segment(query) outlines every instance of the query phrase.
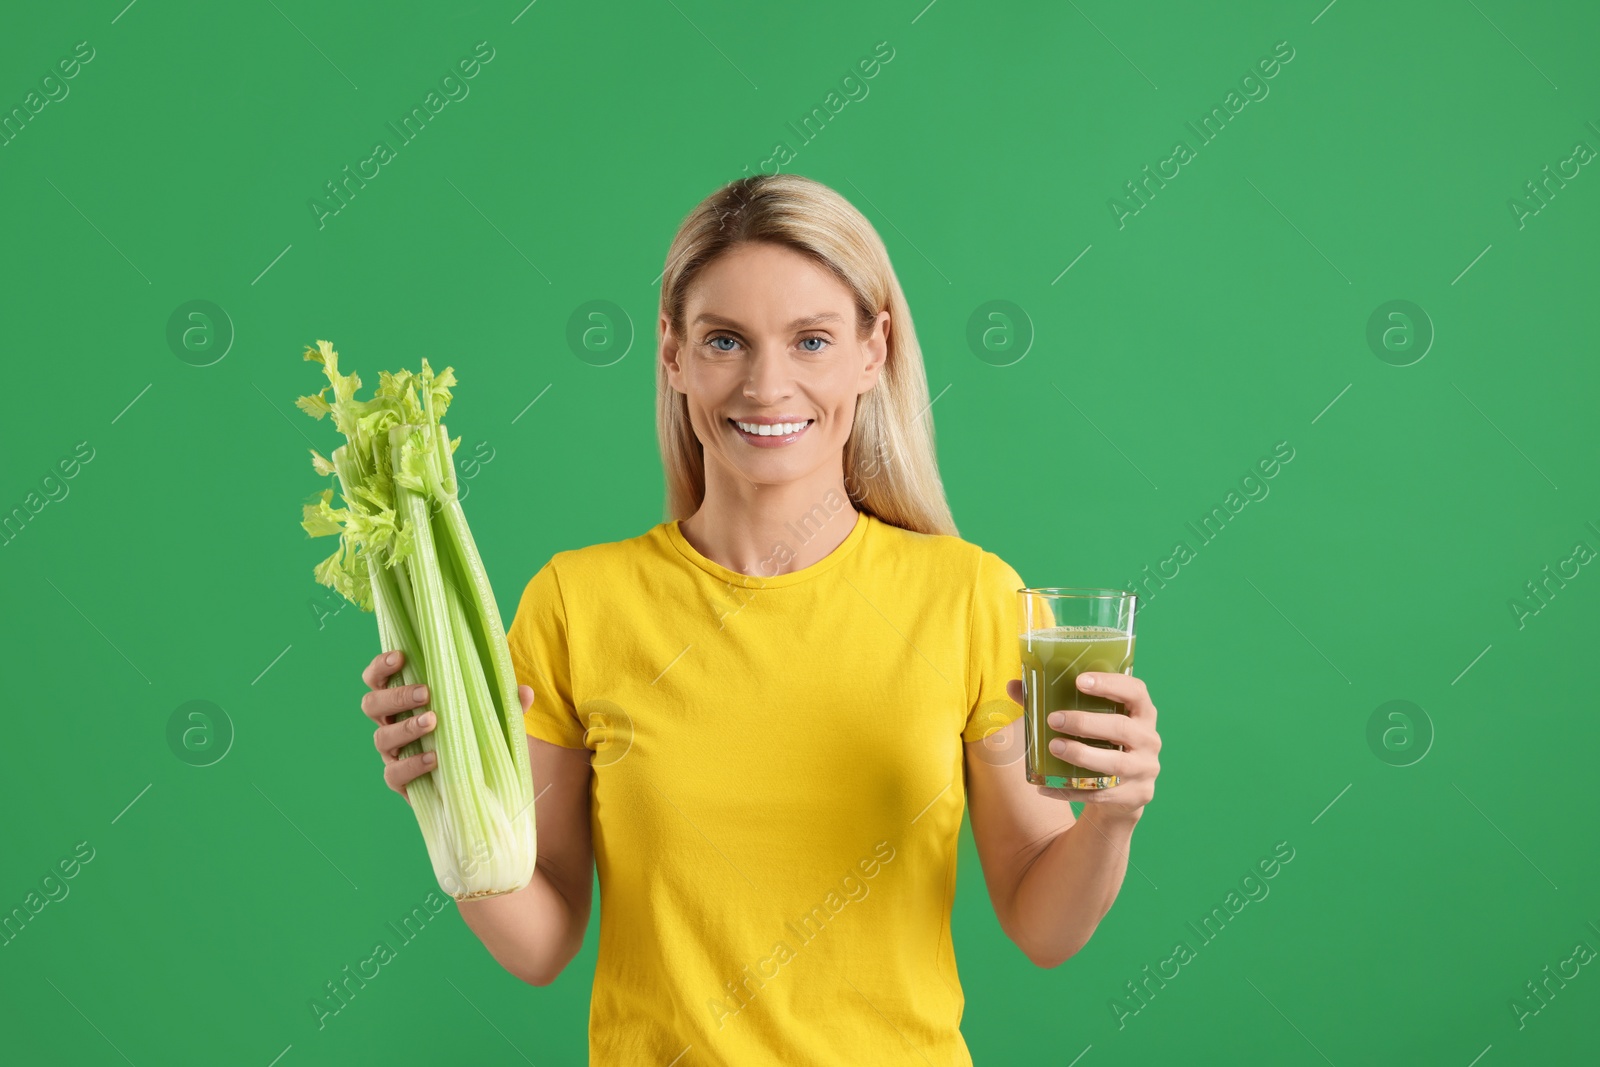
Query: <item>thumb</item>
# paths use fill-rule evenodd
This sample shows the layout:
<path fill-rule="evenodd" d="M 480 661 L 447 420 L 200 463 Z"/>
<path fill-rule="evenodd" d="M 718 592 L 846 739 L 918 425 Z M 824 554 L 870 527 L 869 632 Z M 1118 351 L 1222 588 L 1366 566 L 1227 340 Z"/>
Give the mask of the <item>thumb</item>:
<path fill-rule="evenodd" d="M 1014 701 L 1020 705 L 1025 705 L 1024 697 L 1025 693 L 1023 681 L 1014 679 L 1007 682 L 1007 693 Z"/>
<path fill-rule="evenodd" d="M 535 698 L 535 694 L 531 687 L 524 685 L 519 685 L 518 690 L 518 694 L 521 701 L 523 713 L 526 713 L 534 702 Z"/>

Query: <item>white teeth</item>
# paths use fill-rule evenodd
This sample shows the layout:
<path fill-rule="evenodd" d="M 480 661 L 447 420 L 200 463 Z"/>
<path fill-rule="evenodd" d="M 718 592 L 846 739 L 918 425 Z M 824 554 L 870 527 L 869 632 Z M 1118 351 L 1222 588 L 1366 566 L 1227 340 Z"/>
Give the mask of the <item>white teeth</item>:
<path fill-rule="evenodd" d="M 782 436 L 799 432 L 808 425 L 810 420 L 804 422 L 772 424 L 759 424 L 735 422 L 738 427 L 750 434 L 762 436 Z"/>

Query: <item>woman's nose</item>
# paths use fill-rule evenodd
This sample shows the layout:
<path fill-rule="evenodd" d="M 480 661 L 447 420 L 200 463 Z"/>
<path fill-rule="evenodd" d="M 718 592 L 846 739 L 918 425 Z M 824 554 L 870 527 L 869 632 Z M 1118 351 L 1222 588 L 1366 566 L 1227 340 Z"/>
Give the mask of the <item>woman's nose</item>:
<path fill-rule="evenodd" d="M 744 390 L 746 396 L 759 403 L 773 403 L 789 396 L 792 390 L 790 386 L 791 378 L 787 361 L 780 356 L 758 351 L 752 357 L 750 372 Z"/>

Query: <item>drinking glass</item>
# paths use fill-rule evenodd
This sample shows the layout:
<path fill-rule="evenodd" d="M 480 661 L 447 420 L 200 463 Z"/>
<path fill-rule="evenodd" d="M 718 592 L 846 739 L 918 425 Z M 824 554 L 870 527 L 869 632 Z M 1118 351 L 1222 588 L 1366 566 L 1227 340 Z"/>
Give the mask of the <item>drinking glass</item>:
<path fill-rule="evenodd" d="M 1059 735 L 1095 747 L 1121 751 L 1121 746 L 1108 740 L 1059 733 L 1049 726 L 1046 718 L 1056 710 L 1076 710 L 1128 714 L 1123 704 L 1078 690 L 1076 681 L 1080 672 L 1131 673 L 1134 659 L 1137 595 L 1129 590 L 1093 588 L 1043 587 L 1019 589 L 1022 631 L 1019 636 L 1025 695 L 1025 772 L 1028 783 L 1054 788 L 1101 789 L 1117 785 L 1119 777 L 1073 764 L 1049 751 L 1049 742 Z"/>

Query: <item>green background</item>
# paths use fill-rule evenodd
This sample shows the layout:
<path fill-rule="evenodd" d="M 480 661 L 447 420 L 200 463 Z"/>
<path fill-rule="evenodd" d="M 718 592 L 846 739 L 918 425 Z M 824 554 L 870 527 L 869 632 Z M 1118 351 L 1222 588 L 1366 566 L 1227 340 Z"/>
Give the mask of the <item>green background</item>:
<path fill-rule="evenodd" d="M 967 999 L 963 1028 L 977 1063 L 1428 1063 L 1574 1063 L 1590 1057 L 1600 978 L 1589 965 L 1540 1004 L 1526 989 L 1600 936 L 1589 756 L 1597 740 L 1592 682 L 1600 508 L 1595 465 L 1596 244 L 1600 175 L 1586 165 L 1520 226 L 1509 202 L 1600 134 L 1594 6 L 1467 2 L 1154 4 L 817 3 L 780 9 L 725 2 L 210 5 L 111 0 L 14 12 L 0 41 L 0 107 L 9 113 L 83 40 L 95 56 L 1 151 L 8 380 L 0 509 L 24 509 L 0 551 L 8 702 L 0 911 L 10 912 L 84 840 L 95 856 L 0 952 L 7 1060 L 38 1064 L 582 1063 L 596 936 L 554 986 L 533 989 L 504 974 L 449 907 L 320 1030 L 308 1003 L 435 888 L 415 824 L 381 781 L 357 675 L 377 649 L 374 619 L 330 602 L 310 571 L 333 546 L 300 530 L 300 506 L 322 486 L 306 456 L 339 440 L 292 405 L 321 382 L 302 347 L 326 337 L 370 383 L 380 368 L 452 363 L 460 378 L 450 429 L 482 457 L 466 506 L 504 612 L 554 551 L 634 536 L 664 518 L 651 389 L 656 283 L 676 224 L 701 198 L 790 145 L 790 169 L 831 184 L 867 214 L 889 246 L 925 351 L 942 469 L 962 536 L 1002 555 L 1032 584 L 1125 584 L 1187 542 L 1195 554 L 1146 606 L 1137 668 L 1159 705 L 1163 768 L 1120 897 L 1085 950 L 1057 970 L 1035 969 L 998 930 L 966 830 L 953 928 Z M 483 40 L 495 58 L 322 227 L 308 205 Z M 1295 57 L 1205 146 L 1188 130 L 1283 40 Z M 1295 855 L 1210 944 L 1191 930 L 1282 841 Z M 1281 442 L 1295 455 L 1209 544 L 1190 530 Z M 790 129 L 884 40 L 894 55 L 808 144 Z M 1121 227 L 1109 202 L 1183 139 L 1196 157 Z M 1184 940 L 1196 955 L 1142 1006 L 1125 989 Z M 169 742 L 169 723 L 190 700 L 211 705 L 212 745 Z M 569 322 L 591 300 L 619 309 L 592 349 L 568 344 Z M 213 332 L 169 344 L 169 320 L 192 300 L 214 303 Z M 1384 344 L 1368 344 L 1368 319 L 1394 299 L 1420 307 Z M 1577 575 L 1514 612 L 1547 565 Z M 64 482 L 45 481 L 85 441 L 93 457 Z"/>

